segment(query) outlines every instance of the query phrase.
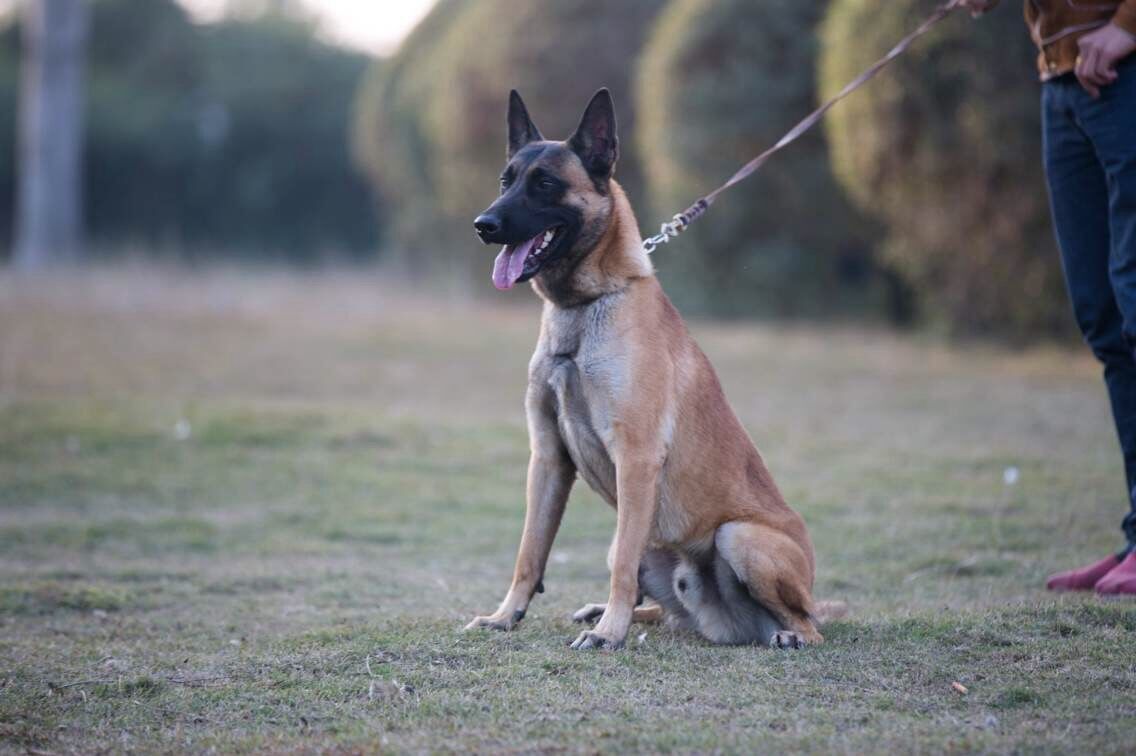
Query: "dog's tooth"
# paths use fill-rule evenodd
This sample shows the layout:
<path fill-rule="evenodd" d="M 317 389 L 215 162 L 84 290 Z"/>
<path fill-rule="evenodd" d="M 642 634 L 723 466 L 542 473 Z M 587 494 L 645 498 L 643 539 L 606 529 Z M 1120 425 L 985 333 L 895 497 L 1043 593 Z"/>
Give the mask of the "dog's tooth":
<path fill-rule="evenodd" d="M 544 238 L 545 242 L 546 242 L 550 241 L 553 235 L 553 231 L 551 229 L 545 232 Z"/>

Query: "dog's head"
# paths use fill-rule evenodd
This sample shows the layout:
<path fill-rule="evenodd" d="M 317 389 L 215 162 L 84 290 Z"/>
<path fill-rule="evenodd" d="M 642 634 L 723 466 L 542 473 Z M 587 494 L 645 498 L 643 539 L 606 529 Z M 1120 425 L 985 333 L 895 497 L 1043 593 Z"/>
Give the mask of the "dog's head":
<path fill-rule="evenodd" d="M 501 196 L 473 221 L 476 232 L 484 243 L 505 245 L 494 262 L 492 279 L 495 286 L 504 291 L 545 271 L 570 268 L 585 257 L 602 235 L 611 214 L 611 180 L 618 154 L 614 106 L 608 89 L 601 89 L 592 97 L 574 134 L 563 142 L 545 140 L 531 120 L 517 91 L 509 93 L 507 163 L 500 177 Z"/>

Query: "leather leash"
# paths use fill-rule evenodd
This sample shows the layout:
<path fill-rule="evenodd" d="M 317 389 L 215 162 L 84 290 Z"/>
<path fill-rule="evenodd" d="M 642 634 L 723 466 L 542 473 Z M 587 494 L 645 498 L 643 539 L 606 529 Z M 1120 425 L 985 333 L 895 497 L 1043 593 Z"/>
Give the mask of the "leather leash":
<path fill-rule="evenodd" d="M 716 189 L 700 198 L 685 210 L 673 216 L 672 221 L 660 225 L 660 233 L 645 239 L 643 243 L 644 250 L 649 254 L 679 235 L 693 222 L 702 216 L 719 195 L 750 176 L 775 154 L 790 145 L 813 127 L 833 106 L 864 85 L 895 59 L 904 54 L 911 45 L 949 15 L 961 5 L 961 0 L 949 0 L 937 8 L 913 31 L 897 43 L 886 55 L 879 59 L 832 97 L 798 123 L 775 144 L 744 165 L 723 184 Z"/>

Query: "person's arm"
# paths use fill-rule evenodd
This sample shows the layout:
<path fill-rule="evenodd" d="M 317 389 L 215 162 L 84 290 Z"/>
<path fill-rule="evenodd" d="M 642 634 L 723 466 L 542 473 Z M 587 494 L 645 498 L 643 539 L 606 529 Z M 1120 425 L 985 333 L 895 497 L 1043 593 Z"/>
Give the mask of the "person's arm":
<path fill-rule="evenodd" d="M 1127 32 L 1134 37 L 1136 37 L 1136 0 L 1125 0 L 1118 9 L 1112 20 L 1113 24 Z"/>

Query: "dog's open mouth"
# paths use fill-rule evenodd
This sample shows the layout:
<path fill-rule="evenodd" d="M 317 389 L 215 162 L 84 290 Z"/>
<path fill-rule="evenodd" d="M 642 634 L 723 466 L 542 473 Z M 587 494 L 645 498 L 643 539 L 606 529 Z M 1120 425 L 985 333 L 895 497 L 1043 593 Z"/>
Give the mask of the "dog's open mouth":
<path fill-rule="evenodd" d="M 518 282 L 532 277 L 539 269 L 561 236 L 563 226 L 555 226 L 520 244 L 504 246 L 496 258 L 491 279 L 498 290 L 509 290 Z"/>

